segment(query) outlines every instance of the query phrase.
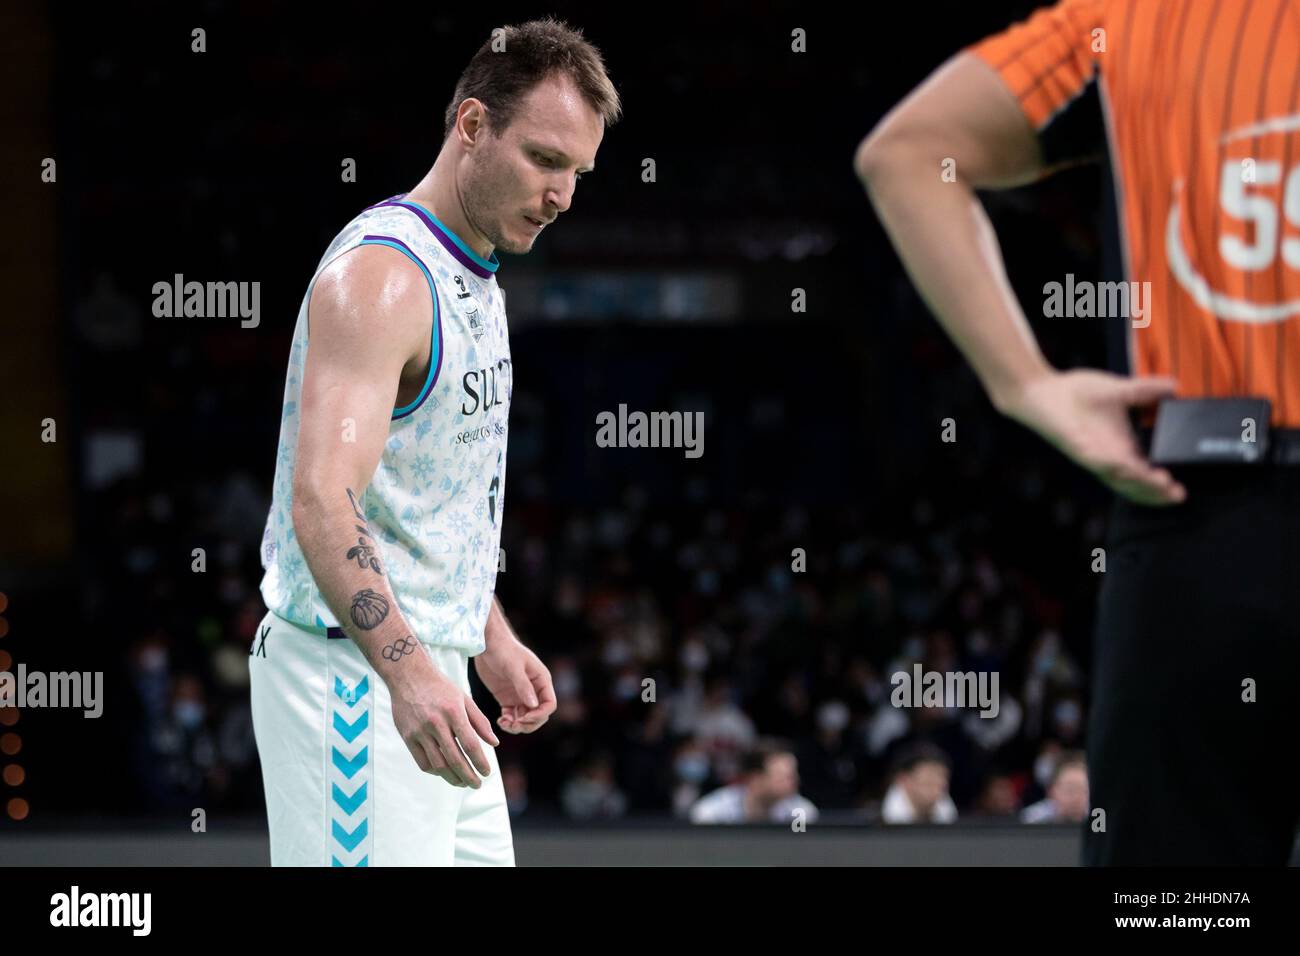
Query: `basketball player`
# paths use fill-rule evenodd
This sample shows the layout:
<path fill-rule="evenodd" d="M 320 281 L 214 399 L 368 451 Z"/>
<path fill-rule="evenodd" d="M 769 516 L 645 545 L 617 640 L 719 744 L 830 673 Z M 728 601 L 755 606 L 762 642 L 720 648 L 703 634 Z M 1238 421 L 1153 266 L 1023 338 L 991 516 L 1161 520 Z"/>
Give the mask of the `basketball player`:
<path fill-rule="evenodd" d="M 1116 491 L 1095 635 L 1093 700 L 1087 742 L 1091 807 L 1084 829 L 1084 861 L 1093 864 L 1284 864 L 1300 811 L 1293 771 L 1275 772 L 1277 747 L 1297 731 L 1292 678 L 1300 664 L 1296 603 L 1300 528 L 1300 200 L 1300 0 L 1065 0 L 953 57 L 898 106 L 859 147 L 855 165 L 882 222 L 919 290 L 979 376 L 997 410 L 1032 429 Z M 1083 158 L 1105 162 L 1113 270 L 1106 278 L 1151 284 L 1147 315 L 1108 319 L 1114 349 L 1110 371 L 1054 369 L 1041 353 L 1006 277 L 998 245 L 974 190 L 1024 184 Z"/>
<path fill-rule="evenodd" d="M 338 234 L 322 258 L 300 308 L 290 353 L 272 503 L 264 535 L 262 593 L 269 609 L 251 648 L 252 710 L 265 785 L 273 865 L 513 865 L 514 857 L 505 796 L 494 751 L 500 740 L 470 694 L 468 660 L 502 709 L 496 725 L 507 733 L 533 733 L 556 707 L 550 673 L 516 637 L 494 594 L 502 516 L 512 367 L 496 249 L 522 255 L 571 203 L 579 176 L 591 170 L 606 126 L 617 121 L 622 108 L 597 50 L 566 24 L 549 19 L 509 27 L 479 49 L 460 78 L 445 116 L 443 145 L 431 169 L 412 190 L 365 209 Z"/>

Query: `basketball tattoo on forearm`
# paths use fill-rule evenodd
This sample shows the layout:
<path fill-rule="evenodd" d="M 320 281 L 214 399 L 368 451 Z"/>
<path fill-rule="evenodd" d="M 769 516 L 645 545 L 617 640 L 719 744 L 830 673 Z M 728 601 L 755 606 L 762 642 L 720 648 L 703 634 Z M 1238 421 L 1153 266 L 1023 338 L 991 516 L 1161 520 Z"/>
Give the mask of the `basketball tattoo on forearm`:
<path fill-rule="evenodd" d="M 346 557 L 349 561 L 356 560 L 361 568 L 369 567 L 377 573 L 383 574 L 377 555 L 376 549 L 372 542 L 374 538 L 368 527 L 368 522 L 365 516 L 358 508 L 356 497 L 352 489 L 348 488 L 347 493 L 355 515 L 361 523 L 355 526 L 357 532 L 362 536 L 358 538 L 358 543 L 347 551 Z"/>
<path fill-rule="evenodd" d="M 350 609 L 350 615 L 354 624 L 362 630 L 371 630 L 378 626 L 388 616 L 390 604 L 384 596 L 372 589 L 367 588 L 357 592 L 353 597 Z"/>

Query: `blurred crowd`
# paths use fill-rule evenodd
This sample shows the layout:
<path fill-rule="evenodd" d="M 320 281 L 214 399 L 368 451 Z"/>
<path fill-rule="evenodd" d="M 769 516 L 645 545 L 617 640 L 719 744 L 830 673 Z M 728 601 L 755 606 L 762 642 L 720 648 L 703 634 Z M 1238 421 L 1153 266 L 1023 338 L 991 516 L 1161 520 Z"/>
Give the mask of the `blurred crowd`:
<path fill-rule="evenodd" d="M 847 498 L 813 506 L 774 500 L 755 485 L 723 505 L 705 480 L 667 502 L 634 481 L 605 503 L 560 501 L 525 453 L 510 477 L 498 594 L 516 630 L 551 668 L 560 706 L 545 729 L 529 737 L 505 736 L 499 754 L 512 812 L 521 817 L 614 818 L 651 814 L 707 822 L 833 818 L 940 823 L 975 816 L 1041 821 L 1080 818 L 1087 804 L 1087 776 L 1078 757 L 1085 731 L 1085 652 L 1095 584 L 1089 561 L 1104 527 L 1102 507 L 1084 508 L 1069 481 L 1041 470 L 1050 457 L 1033 448 L 1028 458 L 967 460 L 957 475 L 937 467 L 896 504 L 876 507 Z M 241 466 L 215 475 L 151 465 L 143 473 L 116 478 L 96 493 L 87 588 L 91 613 L 113 619 L 128 650 L 124 665 L 138 697 L 130 723 L 139 809 L 203 806 L 256 813 L 263 799 L 248 702 L 248 659 L 262 614 L 258 549 L 270 485 Z M 999 673 L 998 714 L 981 717 L 978 706 L 900 707 L 891 702 L 894 678 L 919 663 L 926 671 Z M 139 594 L 142 613 L 126 619 L 111 613 L 118 594 Z"/>
<path fill-rule="evenodd" d="M 1053 592 L 1052 548 L 1085 556 L 1102 531 L 1099 516 L 1048 495 L 1026 462 L 1026 481 L 1000 489 L 1020 515 L 1015 536 L 975 511 L 947 525 L 922 492 L 911 503 L 911 514 L 891 529 L 875 529 L 864 510 L 776 508 L 759 495 L 730 510 L 703 503 L 656 510 L 636 488 L 605 510 L 561 509 L 542 501 L 515 502 L 505 546 L 511 563 L 499 590 L 520 634 L 544 652 L 555 677 L 559 709 L 541 740 L 510 741 L 502 752 L 521 806 L 546 805 L 576 819 L 656 812 L 712 823 L 726 819 L 750 788 L 746 819 L 789 819 L 793 809 L 889 822 L 950 822 L 959 815 L 1078 821 L 1087 810 L 1086 771 L 1079 755 L 1085 731 L 1085 670 L 1061 633 L 1066 613 L 1086 621 L 1071 634 L 1086 639 L 1091 585 L 1086 561 L 1077 564 L 1073 591 Z M 1000 680 L 997 715 L 981 717 L 978 706 L 900 708 L 891 699 L 896 674 L 910 672 L 915 662 L 932 672 L 998 672 Z"/>

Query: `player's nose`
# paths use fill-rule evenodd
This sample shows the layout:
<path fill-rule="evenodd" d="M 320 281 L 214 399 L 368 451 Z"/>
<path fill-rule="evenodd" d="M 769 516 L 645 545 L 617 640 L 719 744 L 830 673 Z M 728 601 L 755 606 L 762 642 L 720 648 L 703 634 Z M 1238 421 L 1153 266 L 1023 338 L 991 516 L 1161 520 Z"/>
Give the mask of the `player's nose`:
<path fill-rule="evenodd" d="M 550 219 L 553 219 L 561 213 L 567 211 L 572 201 L 573 189 L 571 184 L 564 187 L 554 187 L 548 190 L 545 197 L 545 204 L 550 212 Z"/>

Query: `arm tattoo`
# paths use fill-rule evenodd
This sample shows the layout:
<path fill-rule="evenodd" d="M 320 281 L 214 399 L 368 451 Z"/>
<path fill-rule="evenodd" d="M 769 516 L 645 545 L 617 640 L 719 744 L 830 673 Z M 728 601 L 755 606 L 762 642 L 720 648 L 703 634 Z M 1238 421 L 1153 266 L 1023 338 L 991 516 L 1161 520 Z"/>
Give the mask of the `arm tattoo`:
<path fill-rule="evenodd" d="M 356 626 L 363 630 L 371 630 L 378 626 L 387 617 L 390 607 L 389 603 L 385 597 L 372 589 L 367 588 L 357 592 L 353 597 L 350 610 L 351 619 Z"/>
<path fill-rule="evenodd" d="M 355 526 L 355 530 L 361 535 L 356 545 L 348 549 L 346 556 L 348 561 L 356 560 L 361 568 L 369 567 L 379 574 L 383 574 L 374 546 L 371 542 L 374 537 L 369 529 L 366 517 L 358 508 L 356 497 L 352 489 L 348 488 L 347 493 L 355 515 L 361 523 Z"/>
<path fill-rule="evenodd" d="M 395 662 L 400 661 L 405 655 L 413 653 L 416 647 L 416 642 L 408 638 L 403 637 L 391 644 L 384 647 L 381 652 L 382 658 Z"/>

